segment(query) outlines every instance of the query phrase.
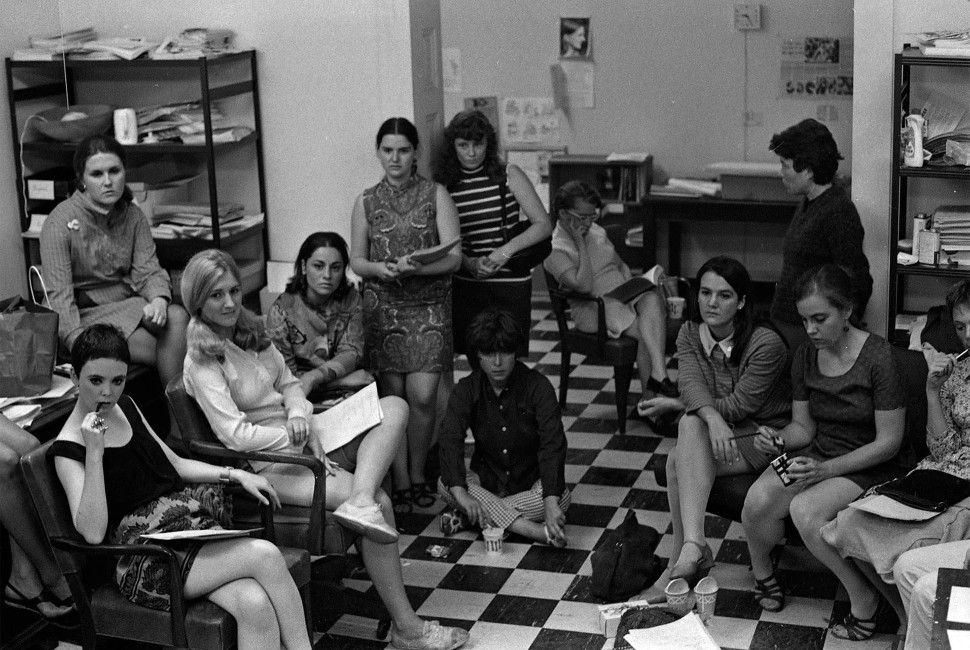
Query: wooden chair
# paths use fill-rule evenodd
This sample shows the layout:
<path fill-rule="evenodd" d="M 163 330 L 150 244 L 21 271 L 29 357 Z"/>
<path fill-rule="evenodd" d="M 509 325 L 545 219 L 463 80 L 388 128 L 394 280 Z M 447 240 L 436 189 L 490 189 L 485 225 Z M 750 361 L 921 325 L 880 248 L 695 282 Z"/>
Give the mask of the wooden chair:
<path fill-rule="evenodd" d="M 575 352 L 586 356 L 589 360 L 608 364 L 614 367 L 615 395 L 619 433 L 625 434 L 628 405 L 628 393 L 636 360 L 638 342 L 634 338 L 624 335 L 614 339 L 608 337 L 605 319 L 605 304 L 603 298 L 561 289 L 558 283 L 549 272 L 545 271 L 546 282 L 560 337 L 560 373 L 559 396 L 560 408 L 565 409 L 568 391 L 571 355 Z M 597 303 L 598 319 L 598 328 L 596 333 L 581 332 L 570 326 L 570 319 L 567 314 L 569 300 L 592 302 Z"/>
<path fill-rule="evenodd" d="M 131 545 L 87 544 L 75 529 L 64 492 L 55 472 L 53 458 L 47 456 L 49 442 L 20 459 L 27 486 L 58 563 L 67 581 L 80 616 L 82 644 L 85 650 L 97 649 L 99 636 L 181 648 L 222 650 L 236 647 L 236 626 L 234 618 L 225 610 L 206 599 L 184 600 L 178 560 L 171 548 L 158 544 Z M 112 577 L 114 558 L 121 555 L 151 555 L 166 558 L 170 579 L 171 612 L 155 610 L 132 603 L 120 593 Z M 306 549 L 280 548 L 302 597 L 308 627 L 310 631 L 310 571 L 309 556 Z"/>
<path fill-rule="evenodd" d="M 314 473 L 314 490 L 310 507 L 285 505 L 268 519 L 264 509 L 258 509 L 258 502 L 244 494 L 234 495 L 234 519 L 242 523 L 266 527 L 269 539 L 288 546 L 307 549 L 311 556 L 323 556 L 323 560 L 315 561 L 315 574 L 325 579 L 332 593 L 318 600 L 318 607 L 341 612 L 348 610 L 378 619 L 376 638 L 385 638 L 390 625 L 390 616 L 380 600 L 343 586 L 340 581 L 346 570 L 346 552 L 357 539 L 357 535 L 337 523 L 326 509 L 326 476 L 323 463 L 313 456 L 261 451 L 235 451 L 225 447 L 212 430 L 205 415 L 194 399 L 186 391 L 181 378 L 171 380 L 165 391 L 171 411 L 180 433 L 185 450 L 190 456 L 206 462 L 249 469 L 249 461 L 256 461 L 302 465 Z"/>

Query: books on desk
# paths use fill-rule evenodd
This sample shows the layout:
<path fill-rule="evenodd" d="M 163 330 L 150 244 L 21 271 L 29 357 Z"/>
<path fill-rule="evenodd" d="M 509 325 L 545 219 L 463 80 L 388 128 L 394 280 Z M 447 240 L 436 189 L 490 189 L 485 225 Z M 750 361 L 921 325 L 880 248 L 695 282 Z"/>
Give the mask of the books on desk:
<path fill-rule="evenodd" d="M 604 295 L 604 298 L 611 298 L 626 303 L 631 302 L 643 294 L 661 285 L 665 277 L 665 271 L 663 267 L 656 265 L 643 274 L 630 279 Z"/>
<path fill-rule="evenodd" d="M 690 192 L 705 196 L 717 196 L 721 191 L 722 187 L 721 183 L 717 182 L 694 179 L 670 178 L 668 181 L 668 187 L 675 189 Z"/>

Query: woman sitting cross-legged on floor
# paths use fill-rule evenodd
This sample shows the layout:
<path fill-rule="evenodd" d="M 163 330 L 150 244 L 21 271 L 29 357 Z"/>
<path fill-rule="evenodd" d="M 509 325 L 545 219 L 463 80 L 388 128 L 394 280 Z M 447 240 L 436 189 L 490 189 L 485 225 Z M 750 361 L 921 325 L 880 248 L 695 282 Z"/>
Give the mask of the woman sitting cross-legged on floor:
<path fill-rule="evenodd" d="M 558 547 L 566 546 L 565 515 L 571 500 L 564 478 L 567 444 L 553 387 L 542 374 L 516 361 L 515 352 L 521 345 L 522 334 L 510 312 L 487 308 L 472 319 L 467 336 L 469 353 L 478 355 L 481 366 L 459 382 L 452 392 L 445 415 L 439 427 L 440 465 L 439 493 L 452 509 L 442 514 L 442 530 L 447 533 L 457 532 L 469 522 L 481 527 L 494 526 Z M 475 443 L 469 470 L 464 464 L 465 433 L 470 427 Z"/>
<path fill-rule="evenodd" d="M 845 557 L 854 559 L 873 582 L 867 592 L 860 592 L 851 603 L 865 614 L 874 611 L 881 591 L 895 608 L 901 622 L 907 621 L 906 648 L 929 648 L 932 623 L 932 602 L 935 597 L 935 569 L 942 566 L 963 568 L 970 537 L 970 498 L 951 506 L 943 513 L 925 521 L 902 521 L 880 517 L 852 508 L 841 511 L 836 519 L 822 529 L 822 538 Z M 965 479 L 970 477 L 970 358 L 955 362 L 953 355 L 939 353 L 924 343 L 928 366 L 926 382 L 927 412 L 926 442 L 930 453 L 915 469 L 937 470 Z M 970 347 L 970 280 L 962 280 L 947 291 L 946 302 L 958 336 L 965 347 Z M 875 625 L 859 619 L 859 638 L 868 638 Z M 924 573 L 933 573 L 914 591 L 916 579 Z M 894 582 L 899 586 L 899 594 L 885 584 Z M 908 552 L 919 547 L 924 550 Z M 926 588 L 932 582 L 931 592 Z"/>
<path fill-rule="evenodd" d="M 234 482 L 263 503 L 280 505 L 274 489 L 265 478 L 236 468 L 228 470 L 206 463 L 179 457 L 156 436 L 133 401 L 122 393 L 131 359 L 128 343 L 121 331 L 109 324 L 95 324 L 80 332 L 72 348 L 72 377 L 78 388 L 78 401 L 55 442 L 49 448 L 77 530 L 89 544 L 100 544 L 107 538 L 116 544 L 141 544 L 143 534 L 217 528 L 228 522 L 220 482 Z M 302 601 L 279 548 L 267 541 L 251 537 L 204 542 L 185 541 L 169 543 L 179 559 L 181 575 L 171 577 L 183 581 L 185 598 L 205 598 L 227 610 L 236 620 L 239 650 L 264 650 L 268 648 L 310 649 Z M 159 580 L 159 567 L 165 559 L 149 556 L 121 556 L 115 572 L 119 590 L 132 602 L 154 609 L 169 610 L 171 606 L 166 580 Z"/>
<path fill-rule="evenodd" d="M 790 421 L 791 391 L 787 346 L 768 321 L 755 319 L 750 294 L 750 275 L 741 263 L 729 257 L 716 257 L 707 261 L 698 272 L 698 306 L 701 322 L 687 322 L 681 327 L 677 342 L 680 398 L 658 396 L 637 405 L 641 414 L 654 417 L 668 413 L 686 412 L 679 422 L 678 442 L 667 458 L 668 495 L 673 531 L 670 579 L 683 578 L 692 586 L 713 567 L 713 557 L 704 537 L 704 514 L 715 477 L 761 471 L 773 457 L 755 449 L 753 436 L 759 425 L 782 427 Z"/>
<path fill-rule="evenodd" d="M 773 469 L 767 469 L 750 489 L 743 505 L 742 522 L 747 540 L 753 573 L 759 589 L 759 604 L 767 611 L 779 611 L 784 605 L 784 595 L 769 554 L 784 535 L 783 520 L 789 512 L 807 548 L 840 579 L 852 601 L 852 611 L 842 620 L 833 622 L 832 634 L 839 638 L 852 638 L 860 624 L 873 618 L 875 602 L 867 596 L 872 588 L 858 569 L 822 540 L 820 529 L 868 487 L 905 472 L 908 454 L 901 453 L 905 420 L 905 400 L 889 342 L 850 324 L 854 298 L 848 273 L 834 265 L 825 265 L 805 272 L 796 285 L 796 305 L 812 344 L 799 346 L 792 363 L 793 404 L 791 424 L 780 430 L 762 426 L 754 448 L 765 454 L 776 453 L 774 439 L 779 436 L 788 450 L 802 449 L 789 460 L 787 475 L 795 481 L 786 486 Z"/>
<path fill-rule="evenodd" d="M 380 486 L 403 439 L 408 410 L 405 402 L 397 397 L 382 398 L 383 422 L 326 455 L 325 434 L 304 394 L 299 380 L 288 370 L 281 354 L 266 337 L 255 314 L 242 307 L 240 271 L 231 256 L 222 250 L 208 249 L 191 257 L 182 275 L 182 297 L 191 316 L 188 332 L 188 350 L 184 365 L 184 381 L 187 393 L 195 398 L 220 441 L 231 449 L 284 451 L 300 455 L 306 449 L 323 462 L 327 473 L 327 506 L 339 522 L 362 533 L 362 559 L 380 597 L 387 606 L 394 623 L 391 635 L 393 648 L 449 650 L 459 647 L 469 638 L 465 630 L 441 626 L 435 621 L 424 621 L 416 615 L 405 594 L 394 518 L 390 499 Z M 294 465 L 256 463 L 259 473 L 271 482 L 284 504 L 309 505 L 314 489 L 314 476 L 307 468 Z"/>

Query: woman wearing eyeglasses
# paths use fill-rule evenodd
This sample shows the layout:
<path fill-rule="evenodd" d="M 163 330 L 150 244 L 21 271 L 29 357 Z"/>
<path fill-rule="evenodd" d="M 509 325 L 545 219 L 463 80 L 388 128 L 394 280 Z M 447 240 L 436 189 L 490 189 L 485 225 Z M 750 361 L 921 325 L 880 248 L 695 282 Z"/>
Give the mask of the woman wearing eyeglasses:
<path fill-rule="evenodd" d="M 545 269 L 566 289 L 602 297 L 632 277 L 630 270 L 617 254 L 604 229 L 595 223 L 600 214 L 602 202 L 597 192 L 583 181 L 569 181 L 561 187 L 554 198 L 552 216 L 557 221 L 552 238 L 552 252 L 544 263 Z M 665 364 L 666 311 L 660 292 L 652 289 L 631 303 L 624 303 L 605 297 L 605 311 L 608 334 L 613 339 L 625 334 L 638 339 L 637 363 L 642 390 L 672 397 L 677 397 L 677 389 L 667 376 Z M 570 313 L 578 331 L 596 333 L 598 326 L 597 304 L 591 301 L 570 301 Z"/>

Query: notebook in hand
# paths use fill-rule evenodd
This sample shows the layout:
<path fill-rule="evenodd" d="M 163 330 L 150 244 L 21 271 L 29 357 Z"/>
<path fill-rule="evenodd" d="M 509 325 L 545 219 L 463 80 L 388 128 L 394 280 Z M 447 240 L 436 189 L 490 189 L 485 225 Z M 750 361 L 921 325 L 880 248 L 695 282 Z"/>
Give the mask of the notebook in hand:
<path fill-rule="evenodd" d="M 634 300 L 644 293 L 662 285 L 665 275 L 663 267 L 656 265 L 640 276 L 635 276 L 604 295 L 604 297 L 614 299 L 626 303 Z"/>

